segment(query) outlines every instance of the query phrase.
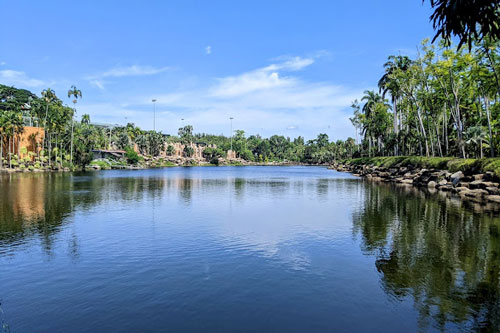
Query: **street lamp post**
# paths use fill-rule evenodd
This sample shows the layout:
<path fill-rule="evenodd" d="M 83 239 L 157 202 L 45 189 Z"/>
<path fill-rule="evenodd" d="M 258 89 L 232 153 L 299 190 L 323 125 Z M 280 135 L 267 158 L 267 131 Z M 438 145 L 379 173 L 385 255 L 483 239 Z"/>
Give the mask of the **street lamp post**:
<path fill-rule="evenodd" d="M 155 123 L 156 105 L 156 101 L 157 101 L 156 99 L 152 99 L 152 100 L 154 107 L 154 116 L 153 122 L 154 124 L 153 123 L 154 127 L 153 125 L 154 132 L 156 130 Z"/>
<path fill-rule="evenodd" d="M 233 150 L 232 142 L 233 140 L 233 127 L 232 123 L 234 118 L 232 117 L 228 118 L 230 119 L 231 127 L 230 139 L 231 145 L 230 143 L 231 149 L 231 154 Z"/>

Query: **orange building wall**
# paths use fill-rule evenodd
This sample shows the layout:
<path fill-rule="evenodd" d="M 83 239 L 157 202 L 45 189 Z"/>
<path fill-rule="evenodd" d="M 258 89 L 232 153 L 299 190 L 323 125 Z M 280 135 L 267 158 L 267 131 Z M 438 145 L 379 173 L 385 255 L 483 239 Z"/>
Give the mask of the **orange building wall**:
<path fill-rule="evenodd" d="M 21 148 L 26 147 L 28 152 L 34 152 L 36 155 L 41 150 L 45 133 L 43 128 L 27 126 L 23 128 L 23 132 L 15 136 L 15 154 L 19 153 L 19 157 L 24 159 L 25 155 L 21 153 Z M 8 139 L 4 139 L 3 153 L 4 157 L 8 157 Z M 32 134 L 36 135 L 34 142 L 31 138 Z"/>

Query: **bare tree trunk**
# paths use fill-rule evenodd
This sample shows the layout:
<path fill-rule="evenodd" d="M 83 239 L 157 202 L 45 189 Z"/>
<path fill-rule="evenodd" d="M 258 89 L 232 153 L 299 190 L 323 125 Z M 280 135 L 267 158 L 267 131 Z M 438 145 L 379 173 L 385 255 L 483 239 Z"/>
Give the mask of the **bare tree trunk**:
<path fill-rule="evenodd" d="M 448 121 L 446 112 L 446 108 L 444 108 L 444 119 L 443 123 L 444 127 L 443 136 L 444 134 L 445 152 L 445 156 L 448 156 L 449 147 L 448 130 Z"/>
<path fill-rule="evenodd" d="M 48 151 L 49 149 L 48 154 L 49 158 L 48 163 L 50 169 L 51 163 L 51 149 L 52 151 L 51 144 L 51 134 L 49 134 L 48 139 Z"/>
<path fill-rule="evenodd" d="M 73 118 L 74 114 L 71 118 L 71 136 L 70 153 L 70 160 L 71 166 L 73 163 L 73 129 L 74 131 L 73 127 L 74 125 Z"/>
<path fill-rule="evenodd" d="M 425 147 L 426 156 L 429 157 L 429 151 L 428 140 L 427 136 L 423 122 L 420 112 L 420 111 L 417 106 L 417 114 L 420 127 L 423 137 L 424 137 Z"/>
<path fill-rule="evenodd" d="M 12 168 L 12 155 L 11 151 L 12 147 L 11 148 L 12 144 L 12 139 L 13 138 L 9 137 L 9 155 L 8 153 L 9 157 L 9 168 Z"/>
<path fill-rule="evenodd" d="M 393 110 L 394 114 L 393 118 L 394 126 L 394 133 L 396 134 L 396 138 L 399 132 L 398 127 L 398 118 L 397 101 L 395 97 L 393 95 L 392 99 L 393 105 Z M 397 156 L 398 154 L 399 148 L 397 140 L 394 149 L 394 155 Z"/>
<path fill-rule="evenodd" d="M 3 143 L 4 139 L 3 134 L 0 134 L 0 168 L 3 168 Z"/>
<path fill-rule="evenodd" d="M 440 158 L 441 157 L 443 157 L 442 147 L 441 144 L 440 139 L 439 126 L 437 123 L 435 127 L 436 131 L 436 135 L 438 150 Z"/>
<path fill-rule="evenodd" d="M 486 112 L 488 125 L 489 135 L 490 155 L 491 157 L 495 157 L 495 151 L 493 143 L 493 139 L 491 123 L 491 119 L 489 107 L 489 101 L 487 97 L 484 97 L 485 106 L 485 110 Z"/>

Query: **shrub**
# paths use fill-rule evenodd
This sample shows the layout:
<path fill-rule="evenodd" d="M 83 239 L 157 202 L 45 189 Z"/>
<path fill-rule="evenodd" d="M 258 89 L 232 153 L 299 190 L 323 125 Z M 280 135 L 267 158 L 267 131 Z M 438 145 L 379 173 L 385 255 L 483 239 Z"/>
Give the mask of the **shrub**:
<path fill-rule="evenodd" d="M 108 161 L 104 160 L 94 160 L 89 164 L 92 165 L 96 165 L 100 167 L 100 169 L 110 169 L 111 167 L 110 163 Z"/>
<path fill-rule="evenodd" d="M 187 157 L 192 157 L 194 153 L 194 149 L 190 146 L 185 146 L 184 151 L 184 155 Z"/>
<path fill-rule="evenodd" d="M 168 145 L 167 150 L 166 148 L 166 153 L 168 156 L 172 156 L 174 154 L 175 150 L 173 145 Z"/>
<path fill-rule="evenodd" d="M 126 150 L 126 158 L 129 164 L 137 164 L 139 161 L 139 156 L 132 148 L 128 147 L 124 150 Z"/>
<path fill-rule="evenodd" d="M 217 165 L 219 165 L 219 158 L 217 156 L 213 156 L 210 160 L 210 162 L 209 160 L 210 164 Z"/>

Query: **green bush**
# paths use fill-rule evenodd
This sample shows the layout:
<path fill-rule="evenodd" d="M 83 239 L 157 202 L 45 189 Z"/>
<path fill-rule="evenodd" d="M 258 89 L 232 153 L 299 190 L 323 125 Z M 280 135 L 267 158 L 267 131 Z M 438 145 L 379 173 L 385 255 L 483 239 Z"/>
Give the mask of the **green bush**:
<path fill-rule="evenodd" d="M 111 165 L 108 161 L 102 160 L 94 160 L 89 164 L 92 165 L 96 165 L 100 167 L 100 169 L 111 169 Z"/>
<path fill-rule="evenodd" d="M 451 172 L 461 171 L 465 173 L 482 173 L 490 171 L 494 173 L 496 177 L 500 178 L 500 158 L 467 159 L 448 157 L 434 157 L 404 156 L 399 156 L 397 157 L 376 157 L 370 158 L 366 157 L 343 161 L 343 163 L 354 165 L 366 165 L 386 167 L 405 167 L 412 166 L 420 168 L 437 169 L 447 170 Z"/>
<path fill-rule="evenodd" d="M 186 157 L 192 157 L 194 153 L 194 149 L 190 146 L 185 146 L 184 151 L 185 158 Z"/>
<path fill-rule="evenodd" d="M 128 162 L 128 163 L 136 165 L 139 161 L 139 156 L 132 148 L 128 147 L 126 149 L 125 147 L 126 153 L 126 158 Z"/>
<path fill-rule="evenodd" d="M 210 162 L 209 160 L 210 164 L 217 165 L 219 165 L 219 158 L 217 156 L 213 156 L 210 160 Z"/>

